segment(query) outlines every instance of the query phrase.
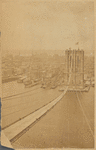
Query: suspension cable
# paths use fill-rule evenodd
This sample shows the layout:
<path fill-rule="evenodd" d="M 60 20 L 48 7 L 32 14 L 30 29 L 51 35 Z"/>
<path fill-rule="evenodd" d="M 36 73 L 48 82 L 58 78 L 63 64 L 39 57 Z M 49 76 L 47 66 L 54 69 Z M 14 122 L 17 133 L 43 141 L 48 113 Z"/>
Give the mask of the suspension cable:
<path fill-rule="evenodd" d="M 40 88 L 41 87 L 37 88 L 36 88 L 32 90 L 29 90 L 25 92 L 20 93 L 13 95 L 1 98 L 3 99 L 3 101 L 10 100 L 10 97 L 12 99 L 16 96 L 20 95 L 31 92 Z"/>
<path fill-rule="evenodd" d="M 30 102 L 26 101 L 28 102 L 19 103 L 15 105 L 12 105 L 8 107 L 4 107 L 3 109 L 7 109 L 10 108 L 21 105 L 22 104 L 28 104 Z M 37 93 L 40 93 L 41 91 L 37 92 L 36 92 L 32 94 L 23 96 L 21 97 L 31 96 Z M 31 101 L 33 100 L 27 99 Z M 18 97 L 14 98 L 15 99 Z M 21 98 L 20 96 L 19 98 Z M 5 99 L 4 101 L 6 101 Z"/>
<path fill-rule="evenodd" d="M 77 89 L 76 91 L 77 99 L 81 108 L 83 114 L 85 118 L 87 124 L 90 130 L 91 134 L 93 137 L 94 139 L 94 134 L 91 128 L 87 117 L 85 113 L 81 103 L 79 97 L 77 93 Z"/>
<path fill-rule="evenodd" d="M 72 62 L 71 64 L 70 73 L 68 84 L 68 86 L 66 86 L 66 88 L 64 92 L 65 93 L 62 93 L 61 95 L 62 97 L 62 94 L 65 95 L 66 91 L 67 92 L 69 85 L 71 77 L 72 66 Z M 17 110 L 19 111 L 16 111 L 12 113 L 2 116 L 3 117 L 4 117 L 17 112 L 22 111 L 22 110 Z M 23 110 L 28 109 L 27 108 L 26 106 Z M 53 100 L 52 99 L 52 101 L 53 101 Z M 31 107 L 32 107 L 32 106 L 31 105 Z"/>

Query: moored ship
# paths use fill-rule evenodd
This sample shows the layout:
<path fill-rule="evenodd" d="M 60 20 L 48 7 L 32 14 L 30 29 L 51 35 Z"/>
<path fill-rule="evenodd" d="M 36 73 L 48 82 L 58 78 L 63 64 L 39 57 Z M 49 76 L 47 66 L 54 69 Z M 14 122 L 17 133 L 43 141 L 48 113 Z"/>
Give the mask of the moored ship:
<path fill-rule="evenodd" d="M 25 76 L 24 77 L 20 77 L 17 81 L 17 83 L 23 83 L 24 79 L 28 78 Z"/>

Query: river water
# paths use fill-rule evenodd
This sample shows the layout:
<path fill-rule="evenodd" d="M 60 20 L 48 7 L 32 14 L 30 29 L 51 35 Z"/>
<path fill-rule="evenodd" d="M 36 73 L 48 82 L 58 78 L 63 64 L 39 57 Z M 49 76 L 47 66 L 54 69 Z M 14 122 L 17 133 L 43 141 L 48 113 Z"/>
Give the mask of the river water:
<path fill-rule="evenodd" d="M 62 93 L 57 90 L 60 88 L 52 89 L 46 89 L 46 90 L 41 88 L 41 85 L 37 85 L 32 87 L 33 88 L 25 88 L 23 83 L 18 83 L 15 81 L 13 82 L 5 83 L 3 84 L 2 93 L 3 97 L 2 102 L 2 128 L 4 128 L 21 119 L 31 113 L 40 108 L 54 99 L 58 97 L 58 96 Z M 11 96 L 13 97 L 10 97 Z"/>
<path fill-rule="evenodd" d="M 43 117 L 31 128 L 22 136 L 16 141 L 13 143 L 13 147 L 16 148 L 61 148 L 65 147 L 74 148 L 93 148 L 94 146 L 94 137 L 93 139 L 94 133 L 94 89 L 92 86 L 89 91 L 89 92 L 78 93 L 74 92 L 67 92 L 65 95 L 58 104 L 54 107 Z M 54 99 L 60 95 L 61 93 L 58 91 L 59 87 L 55 89 L 43 89 L 39 87 L 42 85 L 38 85 L 31 88 L 25 88 L 23 84 L 18 84 L 15 80 L 14 82 L 3 84 L 3 97 L 4 97 L 24 92 L 26 92 L 25 94 L 19 95 L 12 97 L 3 99 L 2 104 L 2 123 L 3 127 L 5 127 L 13 123 L 19 119 L 25 116 L 46 104 Z M 77 98 L 77 93 L 80 100 L 80 102 L 85 113 L 87 118 L 87 123 Z M 91 132 L 90 130 L 91 127 Z"/>

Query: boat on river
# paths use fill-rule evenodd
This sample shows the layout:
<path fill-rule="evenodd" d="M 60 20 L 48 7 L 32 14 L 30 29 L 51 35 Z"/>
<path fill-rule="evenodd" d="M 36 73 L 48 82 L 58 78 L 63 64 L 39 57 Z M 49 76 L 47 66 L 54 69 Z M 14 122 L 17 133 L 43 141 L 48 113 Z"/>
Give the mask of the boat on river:
<path fill-rule="evenodd" d="M 23 81 L 24 85 L 28 85 L 32 84 L 32 80 L 28 78 Z"/>
<path fill-rule="evenodd" d="M 39 84 L 38 82 L 36 83 L 26 84 L 25 87 L 28 88 L 32 87 Z"/>
<path fill-rule="evenodd" d="M 87 87 L 91 85 L 91 81 L 89 80 L 88 79 L 85 83 L 85 87 Z"/>
<path fill-rule="evenodd" d="M 92 81 L 91 84 L 92 87 L 96 86 L 95 85 L 95 81 Z"/>
<path fill-rule="evenodd" d="M 41 87 L 45 89 L 47 86 L 46 84 L 45 84 Z"/>
<path fill-rule="evenodd" d="M 17 83 L 23 83 L 24 79 L 28 78 L 25 76 L 22 77 L 20 77 L 17 81 Z"/>
<path fill-rule="evenodd" d="M 55 89 L 57 86 L 58 85 L 53 85 L 51 88 L 51 89 Z"/>

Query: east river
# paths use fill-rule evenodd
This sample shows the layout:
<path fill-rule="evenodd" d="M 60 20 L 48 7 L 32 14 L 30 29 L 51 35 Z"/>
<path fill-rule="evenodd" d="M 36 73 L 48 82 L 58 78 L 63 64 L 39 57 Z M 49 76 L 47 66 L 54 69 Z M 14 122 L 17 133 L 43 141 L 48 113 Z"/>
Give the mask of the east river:
<path fill-rule="evenodd" d="M 94 89 L 92 86 L 89 91 L 90 92 L 67 92 L 63 98 L 44 116 L 32 127 L 24 134 L 17 140 L 12 144 L 14 148 L 68 148 L 93 148 L 94 146 Z M 7 83 L 4 83 L 2 89 L 2 98 L 3 96 L 2 103 L 2 128 L 6 127 L 19 120 L 38 109 L 44 105 L 48 103 L 60 95 L 61 93 L 58 89 L 60 88 L 58 87 L 55 89 L 42 89 L 40 84 L 31 88 L 25 88 L 23 84 L 22 83 L 18 83 L 15 81 Z M 80 101 L 80 105 L 77 97 L 77 93 Z M 83 107 L 84 112 L 81 111 Z M 85 114 L 86 116 L 83 115 Z M 87 122 L 86 120 L 87 117 Z"/>

